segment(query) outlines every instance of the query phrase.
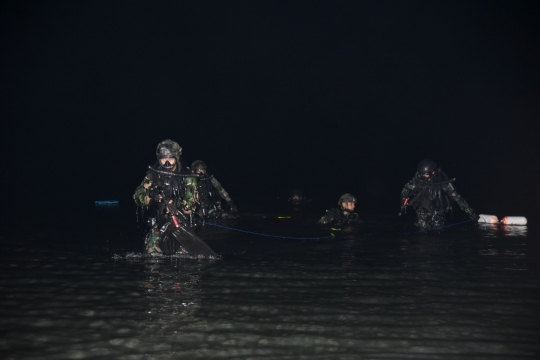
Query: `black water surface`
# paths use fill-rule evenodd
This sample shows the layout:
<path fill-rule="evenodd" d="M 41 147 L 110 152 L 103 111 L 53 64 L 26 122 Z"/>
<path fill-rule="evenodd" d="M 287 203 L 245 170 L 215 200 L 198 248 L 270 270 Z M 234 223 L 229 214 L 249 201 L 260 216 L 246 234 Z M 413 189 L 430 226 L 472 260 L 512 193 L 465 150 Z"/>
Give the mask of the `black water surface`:
<path fill-rule="evenodd" d="M 223 258 L 214 260 L 179 257 L 149 257 L 142 253 L 142 229 L 137 228 L 134 214 L 114 210 L 98 211 L 86 219 L 49 217 L 47 225 L 23 229 L 2 237 L 0 324 L 0 350 L 7 359 L 404 359 L 536 359 L 540 354 L 540 275 L 538 239 L 524 227 L 481 226 L 475 229 L 467 224 L 427 233 L 403 234 L 407 229 L 393 219 L 370 219 L 358 232 L 334 231 L 336 237 L 317 240 L 277 238 L 233 231 L 208 225 L 198 230 L 201 236 Z M 313 237 L 326 236 L 331 232 L 314 227 L 315 217 L 297 212 L 283 214 L 244 214 L 223 224 L 248 231 L 279 236 Z"/>

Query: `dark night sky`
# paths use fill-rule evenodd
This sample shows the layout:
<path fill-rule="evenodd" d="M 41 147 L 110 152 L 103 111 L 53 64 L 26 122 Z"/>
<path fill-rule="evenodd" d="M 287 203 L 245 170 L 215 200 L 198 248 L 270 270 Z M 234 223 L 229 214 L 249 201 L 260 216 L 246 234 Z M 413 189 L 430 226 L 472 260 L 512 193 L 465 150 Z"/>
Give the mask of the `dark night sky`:
<path fill-rule="evenodd" d="M 361 199 L 360 208 L 395 214 L 402 185 L 413 176 L 417 162 L 426 157 L 436 160 L 457 181 L 456 187 L 477 212 L 504 215 L 537 215 L 539 170 L 537 153 L 538 120 L 540 116 L 540 42 L 537 26 L 540 7 L 533 2 L 465 1 L 167 1 L 77 1 L 35 2 L 13 1 L 2 6 L 2 155 L 4 204 L 33 201 L 37 208 L 48 206 L 72 209 L 97 199 L 120 199 L 127 202 L 153 160 L 156 143 L 170 137 L 182 145 L 187 163 L 202 158 L 244 211 L 250 209 L 251 203 L 286 195 L 297 187 L 310 196 L 335 202 L 343 192 L 351 192 Z"/>

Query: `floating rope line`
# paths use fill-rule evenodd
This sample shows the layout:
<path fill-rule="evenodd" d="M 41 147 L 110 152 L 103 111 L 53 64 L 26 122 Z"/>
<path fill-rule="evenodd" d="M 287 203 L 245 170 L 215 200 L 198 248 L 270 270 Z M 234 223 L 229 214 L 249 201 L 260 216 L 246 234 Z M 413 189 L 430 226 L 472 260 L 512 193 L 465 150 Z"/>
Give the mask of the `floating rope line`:
<path fill-rule="evenodd" d="M 249 234 L 267 237 L 287 239 L 300 240 L 319 240 L 332 238 L 336 235 L 332 234 L 328 236 L 318 237 L 302 237 L 284 236 L 268 234 L 250 231 L 240 229 L 217 224 L 200 221 L 201 224 L 206 225 L 212 226 L 235 231 Z M 471 222 L 473 220 L 468 220 L 460 222 L 446 225 L 429 229 L 416 231 L 412 232 L 404 232 L 398 234 L 400 235 L 405 235 L 421 233 L 426 232 L 439 230 L 445 228 L 451 227 Z M 374 236 L 378 233 L 372 233 L 370 234 L 365 234 L 368 236 Z"/>
<path fill-rule="evenodd" d="M 283 236 L 268 234 L 261 233 L 244 230 L 239 229 L 225 226 L 201 221 L 201 224 L 213 226 L 226 229 L 244 233 L 268 237 L 287 239 L 302 240 L 318 240 L 327 239 L 331 237 L 332 236 L 316 237 L 301 237 Z"/>

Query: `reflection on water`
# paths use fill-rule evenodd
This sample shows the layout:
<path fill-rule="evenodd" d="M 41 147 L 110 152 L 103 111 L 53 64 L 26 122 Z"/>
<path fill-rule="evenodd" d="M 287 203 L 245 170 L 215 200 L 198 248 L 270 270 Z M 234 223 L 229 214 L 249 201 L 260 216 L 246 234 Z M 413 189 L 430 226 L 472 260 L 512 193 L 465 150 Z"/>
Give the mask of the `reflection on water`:
<path fill-rule="evenodd" d="M 504 236 L 513 237 L 523 237 L 527 236 L 527 232 L 528 230 L 527 226 L 519 225 L 501 225 L 501 232 L 502 230 Z"/>
<path fill-rule="evenodd" d="M 486 223 L 478 224 L 478 228 L 483 231 L 483 236 L 488 237 L 498 237 L 502 236 L 511 237 L 523 237 L 527 236 L 528 228 L 526 225 L 509 225 L 494 223 L 496 224 Z"/>
<path fill-rule="evenodd" d="M 7 335 L 0 338 L 0 350 L 7 359 L 290 359 L 486 359 L 536 358 L 540 353 L 540 276 L 538 248 L 530 245 L 538 241 L 523 228 L 493 227 L 457 227 L 442 231 L 405 235 L 390 223 L 373 222 L 356 232 L 336 233 L 335 239 L 322 241 L 295 241 L 260 237 L 209 227 L 200 230 L 200 235 L 224 258 L 212 261 L 179 257 L 148 256 L 121 250 L 127 248 L 140 248 L 141 237 L 124 237 L 129 244 L 118 242 L 119 235 L 98 228 L 93 247 L 42 246 L 38 243 L 23 247 L 16 239 L 1 239 L 6 249 L 0 267 L 0 286 L 3 295 L 0 301 L 0 331 Z M 323 231 L 289 218 L 287 222 L 258 217 L 237 220 L 237 227 L 272 234 L 312 235 Z"/>

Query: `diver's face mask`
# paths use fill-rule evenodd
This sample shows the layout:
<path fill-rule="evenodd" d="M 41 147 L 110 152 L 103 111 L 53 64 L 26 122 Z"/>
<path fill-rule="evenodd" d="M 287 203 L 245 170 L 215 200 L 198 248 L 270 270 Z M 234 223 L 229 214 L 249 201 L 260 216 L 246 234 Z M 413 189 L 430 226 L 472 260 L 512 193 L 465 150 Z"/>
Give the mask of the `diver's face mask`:
<path fill-rule="evenodd" d="M 433 177 L 433 175 L 436 173 L 433 171 L 430 173 L 425 173 L 420 176 L 424 179 L 423 180 L 427 181 L 431 181 Z"/>
<path fill-rule="evenodd" d="M 167 170 L 172 171 L 176 168 L 176 159 L 174 158 L 161 158 L 159 160 L 161 167 Z"/>
<path fill-rule="evenodd" d="M 204 169 L 199 168 L 194 171 L 198 174 L 199 174 L 203 175 L 206 174 L 206 170 Z"/>

